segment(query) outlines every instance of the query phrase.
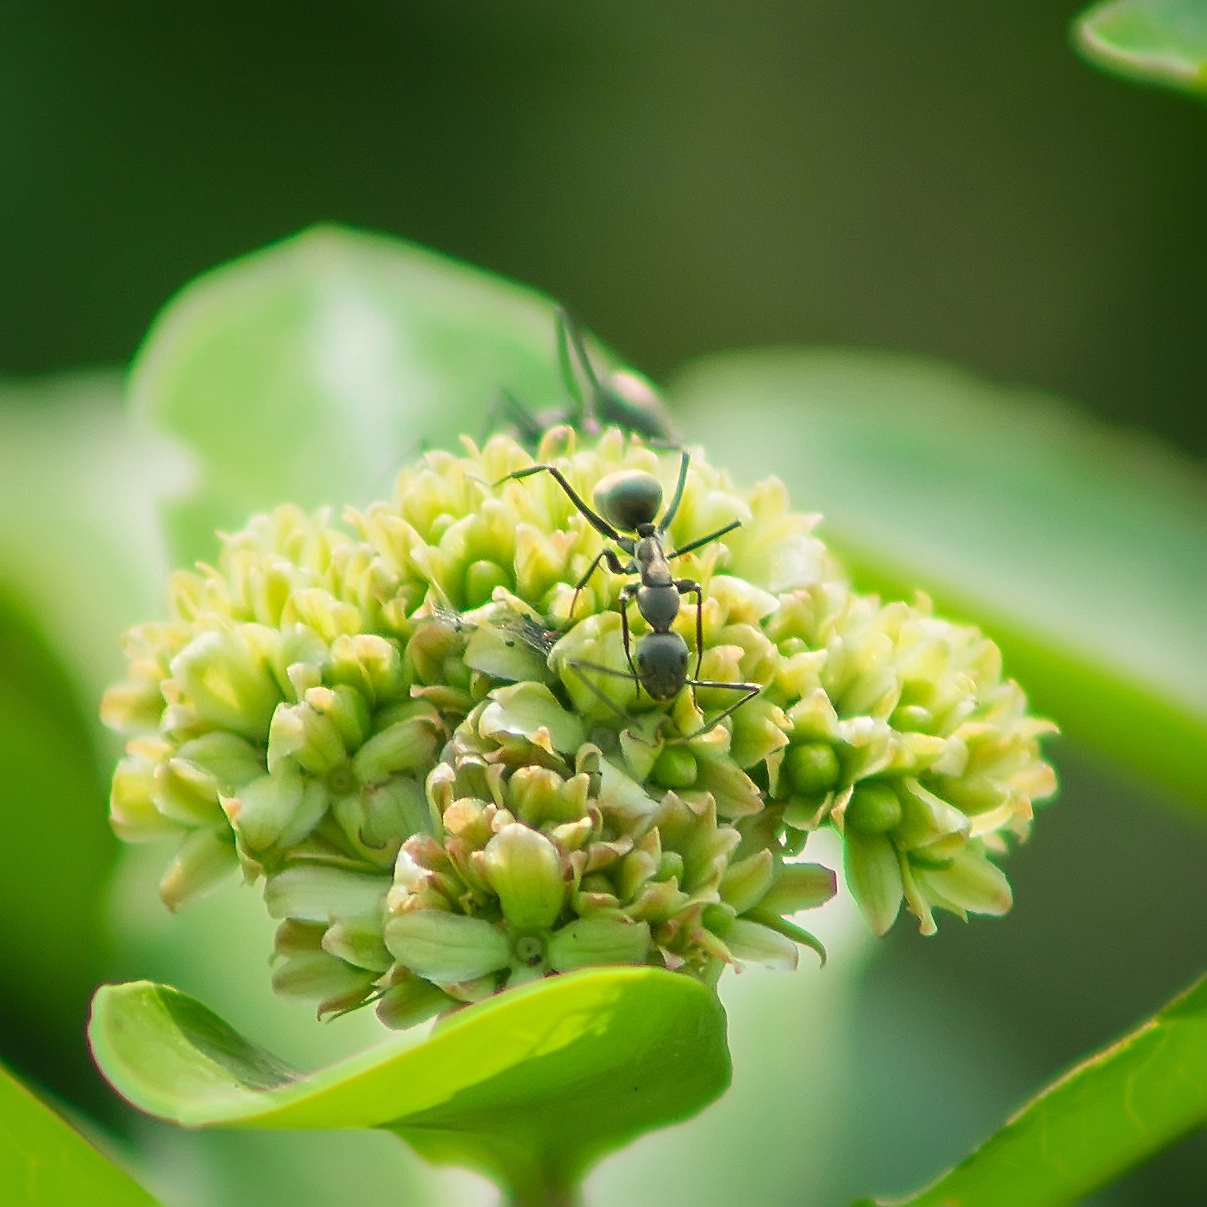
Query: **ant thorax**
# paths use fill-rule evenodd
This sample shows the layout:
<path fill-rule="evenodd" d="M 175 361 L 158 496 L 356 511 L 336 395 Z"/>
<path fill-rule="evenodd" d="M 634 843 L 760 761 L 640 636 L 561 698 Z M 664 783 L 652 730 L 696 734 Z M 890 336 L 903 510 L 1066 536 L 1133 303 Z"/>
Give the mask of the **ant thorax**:
<path fill-rule="evenodd" d="M 660 537 L 650 534 L 638 541 L 634 550 L 634 555 L 642 581 L 646 586 L 671 586 L 673 581 L 669 565 Z"/>
<path fill-rule="evenodd" d="M 668 631 L 678 615 L 680 608 L 680 598 L 678 590 L 669 581 L 663 585 L 641 585 L 636 592 L 636 599 L 639 611 L 654 633 L 659 633 Z"/>

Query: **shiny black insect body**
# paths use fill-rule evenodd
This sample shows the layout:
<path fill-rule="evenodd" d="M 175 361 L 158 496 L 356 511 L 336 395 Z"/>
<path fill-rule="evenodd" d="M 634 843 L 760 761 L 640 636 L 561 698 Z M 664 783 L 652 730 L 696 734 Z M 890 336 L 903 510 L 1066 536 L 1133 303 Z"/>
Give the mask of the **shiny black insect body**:
<path fill-rule="evenodd" d="M 671 559 L 713 542 L 741 525 L 739 519 L 668 552 L 663 541 L 683 499 L 690 454 L 683 450 L 675 494 L 660 521 L 657 517 L 662 503 L 662 486 L 654 475 L 638 470 L 623 470 L 601 479 L 594 492 L 597 511 L 588 506 L 554 465 L 536 465 L 517 471 L 501 481 L 525 478 L 541 472 L 550 473 L 582 516 L 606 539 L 612 541 L 629 559 L 625 563 L 613 548 L 605 546 L 576 585 L 571 610 L 572 619 L 579 594 L 603 562 L 617 575 L 637 575 L 639 580 L 623 587 L 619 599 L 623 645 L 631 674 L 584 662 L 570 662 L 575 667 L 631 679 L 655 701 L 671 701 L 688 685 L 694 696 L 697 688 L 720 688 L 742 692 L 742 697 L 710 723 L 709 729 L 760 692 L 760 684 L 700 680 L 703 652 L 702 585 L 693 579 L 673 577 Z M 689 647 L 681 635 L 672 628 L 679 612 L 682 596 L 696 596 L 696 662 L 694 675 L 688 675 Z M 635 655 L 627 609 L 634 600 L 650 631 L 636 642 Z"/>
<path fill-rule="evenodd" d="M 564 308 L 558 307 L 556 313 L 556 341 L 559 366 L 570 400 L 569 407 L 533 412 L 508 391 L 500 390 L 490 414 L 491 427 L 503 421 L 526 448 L 534 452 L 545 432 L 560 424 L 567 424 L 586 435 L 597 436 L 605 426 L 615 426 L 658 442 L 675 443 L 676 435 L 660 399 L 645 380 L 626 370 L 598 371 L 593 363 L 582 331 Z"/>

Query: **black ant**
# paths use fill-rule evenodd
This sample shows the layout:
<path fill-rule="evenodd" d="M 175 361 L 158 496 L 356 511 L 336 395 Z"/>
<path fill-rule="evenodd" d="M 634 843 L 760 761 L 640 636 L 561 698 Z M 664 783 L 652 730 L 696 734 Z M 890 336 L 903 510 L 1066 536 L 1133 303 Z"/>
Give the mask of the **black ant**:
<path fill-rule="evenodd" d="M 501 417 L 510 423 L 518 440 L 531 451 L 537 447 L 543 435 L 555 426 L 565 423 L 590 436 L 598 436 L 605 426 L 615 426 L 657 441 L 670 442 L 676 440 L 673 428 L 658 396 L 643 379 L 625 370 L 604 373 L 597 370 L 590 357 L 584 336 L 577 323 L 564 307 L 558 306 L 556 312 L 556 336 L 558 363 L 573 404 L 565 410 L 547 410 L 533 413 L 505 389 L 500 389 L 489 414 L 490 425 Z M 580 388 L 575 362 L 587 385 L 585 392 Z"/>
<path fill-rule="evenodd" d="M 663 539 L 680 506 L 686 484 L 690 455 L 683 450 L 675 495 L 660 521 L 655 522 L 664 497 L 657 477 L 641 470 L 622 470 L 604 477 L 595 488 L 594 500 L 602 515 L 591 509 L 554 465 L 540 464 L 516 471 L 494 485 L 547 471 L 556 481 L 579 512 L 605 539 L 613 541 L 631 559 L 625 565 L 614 550 L 605 546 L 576 585 L 569 615 L 572 621 L 578 595 L 603 561 L 617 575 L 639 575 L 641 582 L 626 584 L 619 596 L 623 644 L 631 675 L 591 663 L 574 661 L 570 665 L 636 681 L 656 702 L 672 701 L 686 685 L 692 688 L 694 702 L 697 688 L 723 688 L 745 693 L 699 733 L 705 733 L 762 690 L 758 683 L 709 681 L 699 679 L 703 656 L 702 586 L 698 581 L 672 577 L 670 560 L 713 542 L 741 525 L 737 519 L 709 534 L 666 552 Z M 683 637 L 672 629 L 683 595 L 694 595 L 696 604 L 696 675 L 688 676 L 689 649 Z M 634 663 L 627 607 L 634 600 L 651 631 L 638 639 Z"/>

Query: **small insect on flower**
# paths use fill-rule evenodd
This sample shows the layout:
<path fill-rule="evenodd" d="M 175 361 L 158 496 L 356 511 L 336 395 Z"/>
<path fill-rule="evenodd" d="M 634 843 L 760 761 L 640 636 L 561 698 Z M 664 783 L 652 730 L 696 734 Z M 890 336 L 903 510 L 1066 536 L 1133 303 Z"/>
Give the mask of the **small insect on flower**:
<path fill-rule="evenodd" d="M 676 434 L 658 394 L 644 378 L 627 370 L 599 371 L 591 359 L 583 333 L 569 313 L 560 305 L 556 312 L 556 342 L 559 367 L 570 401 L 568 407 L 533 412 L 506 389 L 500 389 L 490 410 L 488 430 L 506 430 L 531 452 L 535 451 L 545 433 L 560 425 L 568 425 L 587 436 L 598 436 L 608 425 L 651 439 L 654 443 L 676 444 Z"/>
<path fill-rule="evenodd" d="M 464 659 L 467 666 L 496 680 L 519 682 L 526 680 L 552 682 L 554 677 L 548 666 L 549 655 L 561 633 L 548 627 L 541 618 L 513 596 L 507 595 L 470 612 L 460 613 L 441 605 L 430 606 L 431 621 L 466 637 Z"/>
<path fill-rule="evenodd" d="M 684 496 L 691 454 L 682 451 L 676 491 L 660 522 L 657 518 L 663 499 L 661 484 L 653 474 L 637 469 L 619 470 L 600 479 L 593 494 L 598 513 L 584 502 L 557 467 L 543 463 L 516 471 L 494 485 L 549 472 L 584 518 L 606 539 L 613 541 L 630 560 L 623 562 L 614 549 L 605 546 L 576 584 L 569 616 L 573 619 L 577 598 L 603 561 L 615 575 L 639 575 L 640 583 L 629 583 L 620 591 L 619 602 L 623 647 L 631 674 L 589 662 L 571 659 L 567 664 L 579 672 L 586 670 L 632 680 L 656 702 L 673 701 L 686 685 L 691 688 L 694 702 L 697 688 L 729 689 L 743 694 L 699 732 L 713 728 L 763 689 L 759 683 L 700 680 L 703 653 L 703 588 L 696 579 L 672 577 L 670 560 L 713 542 L 741 525 L 737 519 L 708 534 L 667 552 L 663 541 Z M 696 662 L 694 675 L 688 675 L 689 650 L 685 639 L 673 629 L 683 595 L 696 596 Z M 635 660 L 628 615 L 629 604 L 634 601 L 651 631 L 636 641 Z"/>

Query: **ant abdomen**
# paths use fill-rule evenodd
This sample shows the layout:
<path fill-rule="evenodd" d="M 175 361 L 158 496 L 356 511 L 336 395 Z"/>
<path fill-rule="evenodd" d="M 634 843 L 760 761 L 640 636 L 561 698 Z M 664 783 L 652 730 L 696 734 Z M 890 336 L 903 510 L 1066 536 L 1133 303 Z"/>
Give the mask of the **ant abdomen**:
<path fill-rule="evenodd" d="M 653 700 L 664 701 L 674 699 L 684 687 L 686 676 L 689 653 L 685 640 L 676 632 L 654 633 L 645 635 L 638 644 L 636 653 L 637 673 L 641 685 Z"/>
<path fill-rule="evenodd" d="M 602 478 L 596 486 L 593 497 L 596 508 L 614 526 L 626 532 L 636 532 L 644 526 L 653 524 L 661 507 L 663 495 L 661 484 L 655 476 L 642 470 L 630 469 L 614 472 Z"/>

